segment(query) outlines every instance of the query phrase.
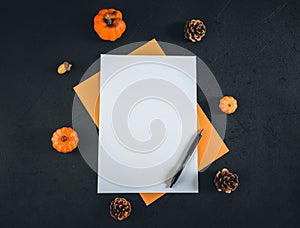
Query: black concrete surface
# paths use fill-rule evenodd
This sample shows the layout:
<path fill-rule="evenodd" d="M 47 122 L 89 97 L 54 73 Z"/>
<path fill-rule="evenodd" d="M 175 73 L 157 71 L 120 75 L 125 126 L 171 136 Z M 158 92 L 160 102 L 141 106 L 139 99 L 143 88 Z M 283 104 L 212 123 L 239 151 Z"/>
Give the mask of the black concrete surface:
<path fill-rule="evenodd" d="M 0 12 L 1 29 L 0 40 L 0 75 L 1 79 L 0 100 L 0 227 L 167 227 L 299 227 L 299 190 L 299 134 L 300 42 L 300 2 L 296 0 L 246 1 L 229 0 L 141 1 L 64 1 L 30 1 L 8 1 L 1 3 Z M 73 93 L 72 87 L 78 83 L 88 66 L 96 60 L 99 54 L 128 43 L 153 39 L 174 43 L 192 51 L 205 61 L 215 75 L 224 93 L 235 96 L 240 104 L 235 115 L 229 115 L 225 140 L 231 152 L 217 161 L 205 172 L 200 175 L 200 194 L 168 194 L 147 208 L 137 194 L 96 195 L 96 175 L 86 164 L 78 151 L 65 155 L 57 153 L 51 147 L 50 138 L 53 131 L 71 121 Z M 113 43 L 101 41 L 93 31 L 93 17 L 100 8 L 114 7 L 122 11 L 128 27 L 122 38 Z M 231 196 L 216 192 L 212 182 L 215 172 L 225 166 L 240 176 L 240 186 Z M 201 43 L 191 43 L 183 38 L 182 29 L 186 20 L 192 18 L 201 18 L 207 26 L 207 34 Z M 115 222 L 109 215 L 109 203 L 115 196 L 124 196 L 132 202 L 133 214 L 124 222 Z M 57 64 L 66 59 L 74 64 L 72 71 L 64 76 L 57 76 L 56 71 Z"/>

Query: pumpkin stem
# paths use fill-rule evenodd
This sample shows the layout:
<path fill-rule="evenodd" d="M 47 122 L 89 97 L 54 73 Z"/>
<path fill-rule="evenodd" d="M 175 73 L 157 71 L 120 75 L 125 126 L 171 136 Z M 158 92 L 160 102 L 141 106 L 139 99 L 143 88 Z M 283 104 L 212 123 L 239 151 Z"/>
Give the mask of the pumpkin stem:
<path fill-rule="evenodd" d="M 67 135 L 66 137 L 65 135 L 61 137 L 61 139 L 63 142 L 67 141 L 68 137 L 67 139 Z"/>
<path fill-rule="evenodd" d="M 113 24 L 113 20 L 108 16 L 110 15 L 106 15 L 104 19 L 106 24 L 109 26 L 111 26 Z"/>

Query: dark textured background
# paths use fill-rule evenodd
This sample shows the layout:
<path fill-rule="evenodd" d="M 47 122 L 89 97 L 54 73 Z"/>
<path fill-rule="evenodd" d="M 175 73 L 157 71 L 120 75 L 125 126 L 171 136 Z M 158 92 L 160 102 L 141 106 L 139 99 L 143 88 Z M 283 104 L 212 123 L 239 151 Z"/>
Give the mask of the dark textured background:
<path fill-rule="evenodd" d="M 300 1 L 264 0 L 240 1 L 236 0 L 182 1 L 163 1 L 159 0 L 143 1 L 53 1 L 7 1 L 0 9 L 1 32 L 0 41 L 1 52 L 0 73 L 1 80 L 0 175 L 0 227 L 166 227 L 223 227 L 299 227 L 299 151 L 299 138 L 300 39 Z M 225 140 L 230 149 L 230 153 L 210 166 L 208 170 L 200 175 L 200 194 L 168 194 L 147 208 L 137 194 L 119 195 L 96 195 L 96 174 L 86 165 L 78 151 L 67 155 L 56 153 L 51 147 L 50 138 L 53 131 L 71 121 L 71 113 L 74 94 L 72 87 L 77 84 L 88 66 L 102 53 L 131 42 L 149 40 L 154 37 L 159 40 L 178 44 L 196 53 L 213 71 L 224 93 L 238 97 L 239 109 L 234 115 L 229 116 Z M 128 28 L 122 38 L 113 43 L 101 41 L 93 31 L 93 18 L 99 9 L 113 6 L 123 11 Z M 225 166 L 239 174 L 240 186 L 231 196 L 216 192 L 212 182 L 215 172 Z M 116 196 L 126 196 L 133 204 L 132 216 L 124 222 L 119 223 L 110 218 L 108 211 L 109 203 Z M 194 17 L 203 19 L 207 27 L 207 34 L 202 42 L 194 44 L 183 38 L 182 29 L 186 20 Z M 74 64 L 73 70 L 65 76 L 57 76 L 56 71 L 57 64 L 66 59 Z"/>

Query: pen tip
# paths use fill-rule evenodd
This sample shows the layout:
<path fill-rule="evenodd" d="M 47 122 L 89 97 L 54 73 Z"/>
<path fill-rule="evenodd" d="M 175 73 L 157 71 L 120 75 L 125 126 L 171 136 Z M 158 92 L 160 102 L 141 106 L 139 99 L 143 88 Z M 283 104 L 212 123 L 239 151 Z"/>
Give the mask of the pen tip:
<path fill-rule="evenodd" d="M 200 130 L 198 130 L 198 134 L 202 135 L 204 130 L 204 128 Z"/>

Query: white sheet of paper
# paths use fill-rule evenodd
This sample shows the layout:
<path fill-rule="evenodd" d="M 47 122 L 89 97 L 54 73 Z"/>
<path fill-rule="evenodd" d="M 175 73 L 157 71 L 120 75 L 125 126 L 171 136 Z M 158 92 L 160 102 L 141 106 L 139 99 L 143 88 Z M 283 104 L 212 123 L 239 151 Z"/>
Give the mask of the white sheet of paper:
<path fill-rule="evenodd" d="M 100 116 L 98 166 L 98 193 L 124 193 L 157 192 L 192 193 L 198 192 L 198 177 L 197 148 L 176 184 L 172 188 L 168 187 L 172 178 L 186 154 L 187 147 L 192 139 L 196 134 L 197 126 L 196 58 L 192 56 L 135 56 L 101 55 L 100 98 Z"/>

